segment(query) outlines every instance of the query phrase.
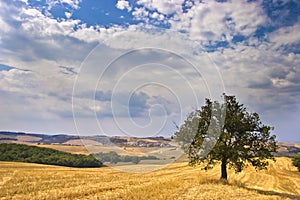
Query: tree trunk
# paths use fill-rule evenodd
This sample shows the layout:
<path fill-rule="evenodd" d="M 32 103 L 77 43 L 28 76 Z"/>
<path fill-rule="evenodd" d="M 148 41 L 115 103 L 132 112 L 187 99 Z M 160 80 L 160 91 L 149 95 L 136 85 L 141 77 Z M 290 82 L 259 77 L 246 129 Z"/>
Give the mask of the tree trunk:
<path fill-rule="evenodd" d="M 223 180 L 227 180 L 227 163 L 226 159 L 223 159 L 221 165 L 221 179 Z"/>

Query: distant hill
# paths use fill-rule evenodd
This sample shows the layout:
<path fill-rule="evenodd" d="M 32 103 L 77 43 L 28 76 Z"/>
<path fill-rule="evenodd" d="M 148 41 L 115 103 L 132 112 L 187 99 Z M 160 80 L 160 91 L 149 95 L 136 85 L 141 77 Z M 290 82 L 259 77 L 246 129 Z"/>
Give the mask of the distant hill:
<path fill-rule="evenodd" d="M 38 134 L 19 132 L 14 132 L 0 131 L 0 143 L 8 142 L 12 142 L 13 141 L 22 143 L 26 142 L 31 143 L 53 144 L 55 143 L 60 144 L 62 144 L 70 140 L 80 139 L 80 137 L 78 136 L 61 134 L 53 135 L 42 134 Z"/>
<path fill-rule="evenodd" d="M 130 146 L 137 147 L 167 147 L 178 146 L 172 143 L 171 139 L 162 137 L 161 136 L 157 137 L 150 137 L 142 138 L 119 136 L 106 136 L 102 135 L 84 136 L 81 137 L 73 135 L 59 134 L 53 135 L 39 134 L 19 132 L 0 131 L 0 143 L 21 143 L 44 144 L 53 144 L 72 145 L 76 146 L 89 145 L 96 145 L 94 146 L 101 145 L 108 146 L 112 144 L 122 147 L 126 147 Z"/>
<path fill-rule="evenodd" d="M 277 154 L 275 155 L 285 157 L 291 157 L 295 155 L 295 154 L 299 154 L 300 152 L 300 143 L 284 142 L 279 142 L 279 149 Z"/>
<path fill-rule="evenodd" d="M 74 135 L 59 134 L 53 135 L 41 134 L 18 132 L 0 131 L 0 143 L 14 143 L 37 144 L 44 144 L 49 145 L 54 144 L 74 146 L 82 146 L 86 145 L 95 146 L 108 146 L 113 143 L 115 145 L 122 147 L 148 148 L 155 147 L 153 148 L 170 147 L 178 147 L 178 144 L 173 141 L 169 138 L 165 138 L 161 136 L 155 137 L 150 137 L 140 138 L 125 136 L 110 136 L 101 135 L 85 136 L 81 137 Z M 296 154 L 300 153 L 300 143 L 283 142 L 279 142 L 279 151 L 275 156 L 284 157 L 290 157 Z"/>

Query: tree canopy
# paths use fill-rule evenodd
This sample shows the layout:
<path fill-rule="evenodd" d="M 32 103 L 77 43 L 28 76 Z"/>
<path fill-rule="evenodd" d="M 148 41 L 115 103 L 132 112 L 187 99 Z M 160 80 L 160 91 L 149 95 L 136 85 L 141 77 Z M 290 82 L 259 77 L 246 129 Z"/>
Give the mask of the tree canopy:
<path fill-rule="evenodd" d="M 199 109 L 189 114 L 187 118 L 174 135 L 174 139 L 180 143 L 185 152 L 188 156 L 190 165 L 194 165 L 204 163 L 204 170 L 210 169 L 218 163 L 221 163 L 221 179 L 227 179 L 227 164 L 237 172 L 242 171 L 244 167 L 250 164 L 258 169 L 265 169 L 268 165 L 268 159 L 275 160 L 273 153 L 276 152 L 278 147 L 275 139 L 275 135 L 270 135 L 273 128 L 262 123 L 257 113 L 248 112 L 244 106 L 238 102 L 235 96 L 228 96 L 224 94 L 224 104 L 206 99 L 205 105 Z"/>

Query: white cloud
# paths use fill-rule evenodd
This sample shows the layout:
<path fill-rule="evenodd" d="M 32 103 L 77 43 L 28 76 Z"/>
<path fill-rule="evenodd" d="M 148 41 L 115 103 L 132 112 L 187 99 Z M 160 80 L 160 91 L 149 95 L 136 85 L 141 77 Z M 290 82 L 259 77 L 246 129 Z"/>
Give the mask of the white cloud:
<path fill-rule="evenodd" d="M 117 34 L 126 30 L 126 28 L 117 25 L 105 28 L 106 27 L 95 26 L 91 26 L 87 27 L 84 23 L 83 25 L 79 25 L 77 30 L 70 33 L 69 36 L 76 38 L 85 42 L 101 42 L 101 43 Z M 134 25 L 129 27 L 134 27 Z"/>
<path fill-rule="evenodd" d="M 149 21 L 148 18 L 149 13 L 145 8 L 141 7 L 142 8 L 134 8 L 134 12 L 133 10 L 132 14 L 136 20 L 143 20 L 147 22 Z"/>
<path fill-rule="evenodd" d="M 269 34 L 270 41 L 274 44 L 275 48 L 277 48 L 284 45 L 289 45 L 296 44 L 300 42 L 300 35 L 299 37 L 300 29 L 300 24 L 298 23 L 292 26 L 284 27 L 283 27 Z"/>
<path fill-rule="evenodd" d="M 11 29 L 10 25 L 7 23 L 1 18 L 0 19 L 0 25 L 1 27 L 0 32 L 1 30 L 0 41 L 1 39 L 1 35 L 3 35 L 9 32 Z"/>
<path fill-rule="evenodd" d="M 73 8 L 76 9 L 80 8 L 79 7 L 79 3 L 80 5 L 81 0 L 46 0 L 47 3 L 49 7 L 47 8 L 50 9 L 54 6 L 58 4 L 67 4 Z"/>
<path fill-rule="evenodd" d="M 161 21 L 165 19 L 165 16 L 161 14 L 157 13 L 159 12 L 155 12 L 151 14 L 151 17 Z"/>
<path fill-rule="evenodd" d="M 4 72 L 0 72 L 1 79 L 0 84 L 1 85 L 0 90 L 1 96 L 5 97 L 0 104 L 1 113 L 0 114 L 1 118 L 6 120 L 1 122 L 1 127 L 5 128 L 9 126 L 9 129 L 19 130 L 26 127 L 26 131 L 31 126 L 23 126 L 26 124 L 34 125 L 32 124 L 36 123 L 36 125 L 31 127 L 31 131 L 36 130 L 40 130 L 44 128 L 42 124 L 48 123 L 50 122 L 64 120 L 72 116 L 71 91 L 74 77 L 59 73 L 57 68 L 53 66 L 46 66 L 49 68 L 42 68 L 44 71 L 26 71 L 17 69 L 13 69 Z M 49 129 L 50 132 L 55 129 Z"/>
<path fill-rule="evenodd" d="M 91 37 L 88 37 L 88 33 L 92 31 L 82 25 L 78 29 L 78 33 L 73 29 L 77 26 L 79 26 L 80 20 L 73 20 L 71 19 L 58 21 L 46 15 L 43 15 L 40 10 L 25 6 L 18 7 L 10 6 L 4 3 L 0 3 L 0 21 L 4 25 L 0 28 L 1 38 L 0 36 L 1 46 L 0 51 L 3 56 L 2 62 L 15 66 L 25 67 L 23 65 L 28 65 L 28 61 L 33 60 L 38 60 L 42 61 L 44 59 L 53 61 L 54 60 L 58 61 L 57 65 L 71 65 L 83 59 L 99 39 L 100 37 L 96 29 Z M 87 33 L 86 35 L 81 33 L 82 29 Z M 78 46 L 82 46 L 79 49 Z M 72 49 L 71 51 L 67 49 Z"/>
<path fill-rule="evenodd" d="M 219 3 L 214 1 L 210 1 L 203 3 L 197 3 L 193 6 L 185 13 L 179 12 L 169 21 L 174 29 L 179 30 L 183 30 L 188 32 L 192 38 L 199 40 L 205 41 L 210 40 L 226 40 L 230 41 L 234 35 L 240 34 L 246 36 L 253 34 L 258 26 L 266 22 L 267 18 L 261 6 L 261 1 L 248 3 L 243 1 L 235 0 L 234 1 Z"/>
<path fill-rule="evenodd" d="M 117 4 L 116 5 L 117 8 L 121 10 L 128 9 L 126 10 L 131 11 L 132 7 L 130 5 L 128 1 L 124 0 L 118 0 Z"/>
<path fill-rule="evenodd" d="M 27 90 L 26 85 L 34 87 L 34 83 L 30 81 L 28 81 L 34 79 L 34 75 L 31 71 L 27 71 L 16 69 L 12 69 L 8 71 L 0 71 L 0 78 L 1 76 L 0 84 L 0 90 L 4 91 L 13 92 L 24 92 L 24 90 Z M 27 85 L 23 83 L 27 81 Z M 26 91 L 29 92 L 29 91 L 30 90 Z"/>
<path fill-rule="evenodd" d="M 286 55 L 281 52 L 271 48 L 270 45 L 265 45 L 263 44 L 257 47 L 244 46 L 243 44 L 239 44 L 233 49 L 226 49 L 222 52 L 213 52 L 209 54 L 213 60 L 220 69 L 225 85 L 226 90 L 230 93 L 236 94 L 246 105 L 250 105 L 253 110 L 258 112 L 264 117 L 274 115 L 281 112 L 291 112 L 290 108 L 286 108 L 287 105 L 297 104 L 298 109 L 300 105 L 297 98 L 300 98 L 300 94 L 298 90 L 300 87 L 300 72 L 297 67 L 300 63 L 300 56 L 293 54 Z"/>
<path fill-rule="evenodd" d="M 35 9 L 30 9 L 24 8 L 20 10 L 20 20 L 22 23 L 21 27 L 22 27 L 24 33 L 29 33 L 34 34 L 33 37 L 38 37 L 51 36 L 56 34 L 67 35 L 73 32 L 73 27 L 78 24 L 79 24 L 80 20 L 73 20 L 71 19 L 58 22 L 56 19 L 52 19 L 42 14 L 39 10 Z"/>
<path fill-rule="evenodd" d="M 182 5 L 184 1 L 185 0 L 171 0 L 167 1 L 155 0 L 138 0 L 137 3 L 137 4 L 142 5 L 146 8 L 152 10 L 157 10 L 159 13 L 167 15 L 175 13 L 178 13 L 182 11 Z"/>
<path fill-rule="evenodd" d="M 292 86 L 292 83 L 287 80 L 278 78 L 271 78 L 272 84 L 276 87 L 281 88 L 285 87 Z"/>
<path fill-rule="evenodd" d="M 65 16 L 67 17 L 68 20 L 72 15 L 72 13 L 68 12 L 65 12 Z"/>

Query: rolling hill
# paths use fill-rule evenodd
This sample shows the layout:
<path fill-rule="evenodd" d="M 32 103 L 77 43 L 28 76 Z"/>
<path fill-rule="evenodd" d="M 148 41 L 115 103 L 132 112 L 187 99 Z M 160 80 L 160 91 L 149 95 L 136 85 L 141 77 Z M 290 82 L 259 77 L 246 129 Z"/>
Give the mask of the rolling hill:
<path fill-rule="evenodd" d="M 139 153 L 138 148 L 160 147 L 177 147 L 179 146 L 169 138 L 159 137 L 135 138 L 135 137 L 108 136 L 100 135 L 88 136 L 80 137 L 75 135 L 57 134 L 53 135 L 41 134 L 17 132 L 0 131 L 0 143 L 20 143 L 32 145 L 38 145 L 42 147 L 54 148 L 55 149 L 72 153 L 83 154 L 90 154 L 84 146 L 102 146 L 105 152 L 110 152 L 109 144 L 113 143 L 115 145 L 122 147 L 134 147 L 126 150 L 134 152 Z M 280 148 L 276 156 L 281 157 L 290 157 L 300 152 L 300 143 L 284 142 L 279 142 L 278 144 Z M 140 152 L 141 156 L 144 153 Z M 71 146 L 78 146 L 76 147 L 69 147 Z M 106 150 L 106 146 L 108 149 Z"/>

